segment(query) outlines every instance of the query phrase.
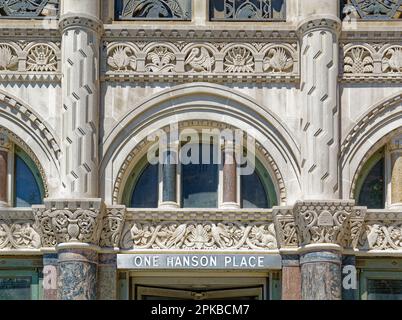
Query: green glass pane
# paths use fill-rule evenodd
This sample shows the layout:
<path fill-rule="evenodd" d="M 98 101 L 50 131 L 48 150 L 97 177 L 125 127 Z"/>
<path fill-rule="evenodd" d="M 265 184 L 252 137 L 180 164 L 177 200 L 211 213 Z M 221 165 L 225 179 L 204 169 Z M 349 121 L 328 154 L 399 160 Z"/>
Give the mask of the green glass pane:
<path fill-rule="evenodd" d="M 358 205 L 362 206 L 366 206 L 373 209 L 383 209 L 385 204 L 384 175 L 384 158 L 381 158 L 372 168 L 365 179 L 361 188 L 358 201 Z"/>
<path fill-rule="evenodd" d="M 31 291 L 32 277 L 0 277 L 0 300 L 31 300 Z"/>
<path fill-rule="evenodd" d="M 368 279 L 368 300 L 402 300 L 402 280 L 377 279 Z"/>

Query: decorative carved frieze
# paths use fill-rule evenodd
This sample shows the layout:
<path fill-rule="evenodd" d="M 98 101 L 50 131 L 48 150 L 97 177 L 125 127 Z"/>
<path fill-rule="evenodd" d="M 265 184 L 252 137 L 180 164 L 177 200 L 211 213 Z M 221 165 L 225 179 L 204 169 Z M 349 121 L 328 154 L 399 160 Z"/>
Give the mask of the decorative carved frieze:
<path fill-rule="evenodd" d="M 274 217 L 275 227 L 277 231 L 277 237 L 280 248 L 298 248 L 299 244 L 298 243 L 298 238 L 294 215 L 293 214 L 293 207 L 276 207 L 273 212 Z"/>
<path fill-rule="evenodd" d="M 169 214 L 169 212 L 148 212 L 144 211 L 143 214 L 136 212 L 126 223 L 123 232 L 120 246 L 122 250 L 149 249 L 205 250 L 271 250 L 277 248 L 277 243 L 274 225 L 270 216 L 261 212 L 259 217 L 252 214 L 252 212 L 240 214 L 226 212 L 212 211 L 206 216 L 201 212 L 195 212 L 186 214 L 184 211 Z M 156 213 L 158 219 L 154 218 Z"/>
<path fill-rule="evenodd" d="M 59 81 L 60 77 L 60 42 L 48 42 L 44 41 L 38 42 L 15 41 L 0 42 L 0 80 L 31 81 L 54 80 Z"/>
<path fill-rule="evenodd" d="M 41 238 L 36 228 L 34 218 L 31 211 L 23 209 L 8 208 L 6 209 L 0 209 L 0 255 L 2 250 L 8 251 L 11 250 L 17 250 L 38 249 L 42 246 L 41 242 Z"/>
<path fill-rule="evenodd" d="M 45 200 L 45 206 L 35 206 L 34 211 L 35 217 L 38 227 L 46 245 L 52 246 L 63 243 L 75 242 L 98 245 L 102 228 L 102 221 L 104 213 L 104 207 L 101 199 L 90 199 L 88 200 Z"/>
<path fill-rule="evenodd" d="M 113 206 L 107 208 L 105 217 L 103 219 L 103 226 L 100 239 L 100 247 L 106 247 L 115 248 L 119 247 L 121 235 L 125 220 L 126 210 L 125 206 Z"/>
<path fill-rule="evenodd" d="M 402 17 L 402 0 L 369 0 L 371 1 L 363 0 L 345 0 L 344 3 L 343 13 L 351 15 L 354 19 L 373 20 L 381 20 L 398 19 Z"/>
<path fill-rule="evenodd" d="M 342 80 L 347 82 L 358 81 L 388 81 L 401 82 L 402 68 L 402 44 L 399 42 L 382 43 L 360 42 L 353 42 L 342 44 L 343 50 L 343 65 Z"/>
<path fill-rule="evenodd" d="M 290 43 L 275 42 L 271 43 L 263 42 L 243 43 L 229 42 L 225 43 L 205 42 L 186 42 L 182 41 L 172 42 L 165 41 L 157 42 L 105 42 L 105 51 L 104 80 L 121 81 L 144 78 L 155 81 L 211 81 L 215 82 L 232 80 L 241 82 L 256 81 L 278 81 L 289 82 L 295 81 L 299 78 L 298 57 L 298 47 L 296 42 Z"/>

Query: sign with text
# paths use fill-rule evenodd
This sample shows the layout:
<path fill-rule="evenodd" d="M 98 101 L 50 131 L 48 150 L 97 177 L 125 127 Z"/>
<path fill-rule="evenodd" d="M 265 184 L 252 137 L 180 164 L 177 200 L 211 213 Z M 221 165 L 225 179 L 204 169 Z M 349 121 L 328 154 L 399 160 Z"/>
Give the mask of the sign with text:
<path fill-rule="evenodd" d="M 277 254 L 223 254 L 202 254 L 197 253 L 193 254 L 117 254 L 117 265 L 118 269 L 232 269 L 265 270 L 282 269 L 281 256 Z"/>

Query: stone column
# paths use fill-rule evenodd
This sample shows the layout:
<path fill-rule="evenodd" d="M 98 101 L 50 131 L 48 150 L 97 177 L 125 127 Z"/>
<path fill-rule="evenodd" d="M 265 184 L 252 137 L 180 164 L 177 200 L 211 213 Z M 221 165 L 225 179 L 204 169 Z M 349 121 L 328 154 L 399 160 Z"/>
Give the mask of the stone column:
<path fill-rule="evenodd" d="M 301 146 L 301 176 L 304 199 L 313 200 L 324 200 L 337 199 L 339 194 L 338 175 L 339 131 L 338 79 L 339 51 L 338 37 L 341 23 L 338 17 L 338 1 L 328 0 L 320 1 L 319 5 L 316 0 L 303 0 L 301 6 L 301 14 L 302 20 L 298 26 L 298 30 L 301 46 L 301 102 L 302 114 L 300 130 L 302 139 Z"/>
<path fill-rule="evenodd" d="M 282 258 L 282 300 L 301 300 L 301 276 L 299 256 L 297 255 L 283 255 Z"/>
<path fill-rule="evenodd" d="M 101 235 L 103 229 L 103 219 L 105 215 L 105 211 L 103 203 L 100 199 L 76 200 L 51 200 L 45 199 L 45 206 L 37 206 L 33 207 L 36 222 L 43 242 L 48 246 L 55 246 L 58 254 L 57 279 L 58 299 L 65 300 L 95 300 L 97 297 L 97 270 L 99 246 Z M 103 238 L 108 237 L 104 234 Z"/>
<path fill-rule="evenodd" d="M 311 252 L 303 254 L 302 253 L 300 261 L 301 266 L 302 300 L 340 300 L 342 296 L 341 281 L 341 254 L 334 251 L 318 251 L 316 252 Z"/>
<path fill-rule="evenodd" d="M 60 28 L 62 35 L 62 100 L 63 104 L 62 115 L 62 143 L 61 172 L 65 198 L 94 198 L 98 196 L 98 157 L 99 121 L 99 69 L 100 39 L 102 32 L 102 23 L 99 19 L 100 15 L 100 0 L 64 0 L 61 7 Z"/>
<path fill-rule="evenodd" d="M 391 200 L 390 209 L 402 210 L 402 134 L 393 138 L 388 145 L 388 150 L 390 154 L 391 170 L 391 178 L 390 176 L 391 184 Z"/>
<path fill-rule="evenodd" d="M 239 205 L 237 197 L 237 167 L 235 151 L 234 147 L 233 142 L 227 142 L 224 144 L 223 155 L 223 163 L 222 178 L 223 182 L 222 193 L 222 208 L 233 209 L 238 209 Z"/>
<path fill-rule="evenodd" d="M 167 149 L 164 154 L 162 168 L 162 181 L 163 179 L 162 202 L 160 207 L 167 208 L 178 208 L 179 206 L 177 199 L 177 151 L 173 149 Z"/>
<path fill-rule="evenodd" d="M 6 133 L 0 131 L 0 207 L 9 207 L 8 198 L 9 198 L 8 191 L 8 155 L 11 147 L 11 143 Z"/>

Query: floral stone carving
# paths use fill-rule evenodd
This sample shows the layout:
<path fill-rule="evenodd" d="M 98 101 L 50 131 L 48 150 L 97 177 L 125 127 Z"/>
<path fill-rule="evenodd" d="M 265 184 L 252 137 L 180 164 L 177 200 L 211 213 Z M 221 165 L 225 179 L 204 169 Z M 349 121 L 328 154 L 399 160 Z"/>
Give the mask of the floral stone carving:
<path fill-rule="evenodd" d="M 224 59 L 224 67 L 225 67 L 224 71 L 228 73 L 250 73 L 254 72 L 255 63 L 253 55 L 249 49 L 242 47 L 234 47 L 228 51 Z"/>
<path fill-rule="evenodd" d="M 62 201 L 45 201 L 45 207 L 41 206 L 34 207 L 35 218 L 39 229 L 46 245 L 52 246 L 56 244 L 74 242 L 78 242 L 98 245 L 102 228 L 102 220 L 104 212 L 102 204 L 100 200 L 92 201 L 78 201 Z"/>
<path fill-rule="evenodd" d="M 14 50 L 11 46 L 7 45 L 0 45 L 0 71 L 5 70 L 10 71 L 14 71 L 17 69 L 18 63 L 18 58 Z"/>
<path fill-rule="evenodd" d="M 114 71 L 136 71 L 137 67 L 137 60 L 133 50 L 129 47 L 122 45 L 120 45 L 114 48 L 113 48 L 109 55 L 107 62 L 110 68 Z"/>
<path fill-rule="evenodd" d="M 176 58 L 174 54 L 171 50 L 166 47 L 162 46 L 157 46 L 151 51 L 147 55 L 145 69 L 149 72 L 170 72 L 174 71 L 175 67 L 175 62 Z"/>
<path fill-rule="evenodd" d="M 0 220 L 0 249 L 37 249 L 41 247 L 41 241 L 40 236 L 34 228 L 33 225 L 33 221 L 14 221 L 12 222 L 4 220 Z"/>
<path fill-rule="evenodd" d="M 351 49 L 345 53 L 344 62 L 344 72 L 347 73 L 358 74 L 369 73 L 373 73 L 374 69 L 374 61 L 368 50 L 360 47 L 356 47 Z"/>
<path fill-rule="evenodd" d="M 181 249 L 185 250 L 200 249 L 210 250 L 217 249 L 248 249 L 259 250 L 276 249 L 277 247 L 274 225 L 270 223 L 211 222 L 193 222 L 195 221 L 183 222 L 170 221 L 161 223 L 145 222 L 135 222 L 126 226 L 123 234 L 121 246 L 124 249 Z"/>
<path fill-rule="evenodd" d="M 45 44 L 40 44 L 42 45 L 37 45 L 32 48 L 28 53 L 26 64 L 27 64 L 27 71 L 44 72 L 52 72 L 57 70 L 57 59 L 55 51 L 49 46 Z"/>

